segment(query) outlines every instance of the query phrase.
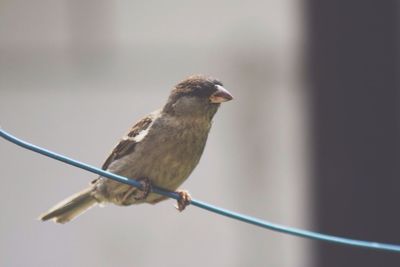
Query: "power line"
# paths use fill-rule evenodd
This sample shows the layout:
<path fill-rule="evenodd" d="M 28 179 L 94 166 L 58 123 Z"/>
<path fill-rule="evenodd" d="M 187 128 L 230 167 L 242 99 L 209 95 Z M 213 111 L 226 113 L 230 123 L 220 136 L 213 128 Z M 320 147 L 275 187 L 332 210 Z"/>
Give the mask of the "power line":
<path fill-rule="evenodd" d="M 221 215 L 247 223 L 271 230 L 296 236 L 339 244 L 350 246 L 379 250 L 390 251 L 400 253 L 400 245 L 391 244 L 367 241 L 353 239 L 330 235 L 315 232 L 306 230 L 289 227 L 273 223 L 250 216 L 227 210 L 198 200 L 192 199 L 190 204 L 217 214 Z M 0 136 L 9 141 L 24 148 L 65 163 L 116 181 L 140 188 L 141 184 L 137 181 L 129 178 L 108 172 L 103 170 L 81 162 L 56 153 L 29 143 L 23 140 L 19 139 L 0 128 Z M 158 187 L 153 187 L 152 192 L 174 199 L 179 199 L 179 195 L 177 193 L 168 191 Z"/>

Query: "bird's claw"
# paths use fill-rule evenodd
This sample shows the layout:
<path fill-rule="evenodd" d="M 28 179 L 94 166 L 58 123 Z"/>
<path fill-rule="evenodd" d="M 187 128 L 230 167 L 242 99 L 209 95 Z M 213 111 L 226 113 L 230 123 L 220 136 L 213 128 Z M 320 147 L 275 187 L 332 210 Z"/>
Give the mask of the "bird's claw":
<path fill-rule="evenodd" d="M 185 190 L 178 190 L 175 192 L 179 194 L 179 199 L 177 201 L 177 205 L 174 207 L 178 208 L 176 209 L 181 212 L 182 211 L 189 205 L 191 201 L 191 197 L 189 193 Z"/>
<path fill-rule="evenodd" d="M 137 192 L 134 198 L 136 200 L 142 200 L 146 199 L 149 194 L 152 190 L 152 184 L 149 178 L 145 177 L 142 177 L 136 180 L 141 184 L 141 188 Z"/>

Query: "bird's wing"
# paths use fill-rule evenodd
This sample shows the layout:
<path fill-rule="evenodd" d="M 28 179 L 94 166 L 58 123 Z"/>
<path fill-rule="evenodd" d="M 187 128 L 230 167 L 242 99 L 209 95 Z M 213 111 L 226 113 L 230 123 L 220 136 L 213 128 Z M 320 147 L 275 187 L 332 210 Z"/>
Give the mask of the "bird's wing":
<path fill-rule="evenodd" d="M 102 167 L 103 170 L 107 170 L 112 162 L 121 158 L 133 152 L 135 148 L 136 144 L 138 144 L 144 137 L 147 133 L 148 130 L 155 118 L 154 114 L 150 114 L 150 115 L 137 122 L 130 130 L 127 135 L 124 136 L 121 140 L 116 146 L 111 153 L 104 163 Z"/>

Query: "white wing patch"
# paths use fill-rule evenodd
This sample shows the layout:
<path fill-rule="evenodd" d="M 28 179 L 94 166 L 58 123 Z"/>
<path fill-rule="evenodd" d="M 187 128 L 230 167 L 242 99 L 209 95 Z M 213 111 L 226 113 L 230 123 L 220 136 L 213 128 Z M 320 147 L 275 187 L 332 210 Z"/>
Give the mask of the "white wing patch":
<path fill-rule="evenodd" d="M 147 129 L 142 131 L 137 135 L 133 138 L 133 141 L 138 142 L 142 141 L 148 133 L 153 123 L 151 123 Z"/>
<path fill-rule="evenodd" d="M 122 138 L 122 140 L 126 140 L 133 141 L 137 143 L 141 142 L 147 135 L 149 132 L 156 119 L 161 115 L 159 111 L 156 111 L 152 113 L 151 112 L 150 117 L 152 117 L 152 121 L 146 129 L 139 132 L 140 133 L 133 137 L 127 135 Z"/>
<path fill-rule="evenodd" d="M 133 137 L 128 136 L 124 136 L 123 135 L 122 140 L 127 141 L 125 140 L 131 141 L 135 141 L 135 138 Z"/>

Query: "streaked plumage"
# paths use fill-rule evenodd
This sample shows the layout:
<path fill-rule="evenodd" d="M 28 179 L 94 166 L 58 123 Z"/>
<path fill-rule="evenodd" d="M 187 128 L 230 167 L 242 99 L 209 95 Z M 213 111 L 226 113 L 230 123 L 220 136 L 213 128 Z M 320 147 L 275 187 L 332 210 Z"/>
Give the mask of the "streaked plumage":
<path fill-rule="evenodd" d="M 202 76 L 192 76 L 176 85 L 172 91 L 166 104 L 163 108 L 150 114 L 136 123 L 115 147 L 103 165 L 103 169 L 120 175 L 136 179 L 147 179 L 153 185 L 170 190 L 176 190 L 188 177 L 198 163 L 205 146 L 213 117 L 221 103 L 232 99 L 231 95 L 222 87 L 222 83 L 216 80 Z M 99 177 L 91 183 L 89 188 L 75 195 L 59 204 L 41 217 L 41 221 L 52 219 L 57 222 L 64 223 L 69 221 L 87 209 L 98 203 L 111 203 L 125 206 L 144 202 L 154 204 L 164 199 L 162 196 L 151 193 L 140 200 L 141 190 L 103 177 Z"/>

